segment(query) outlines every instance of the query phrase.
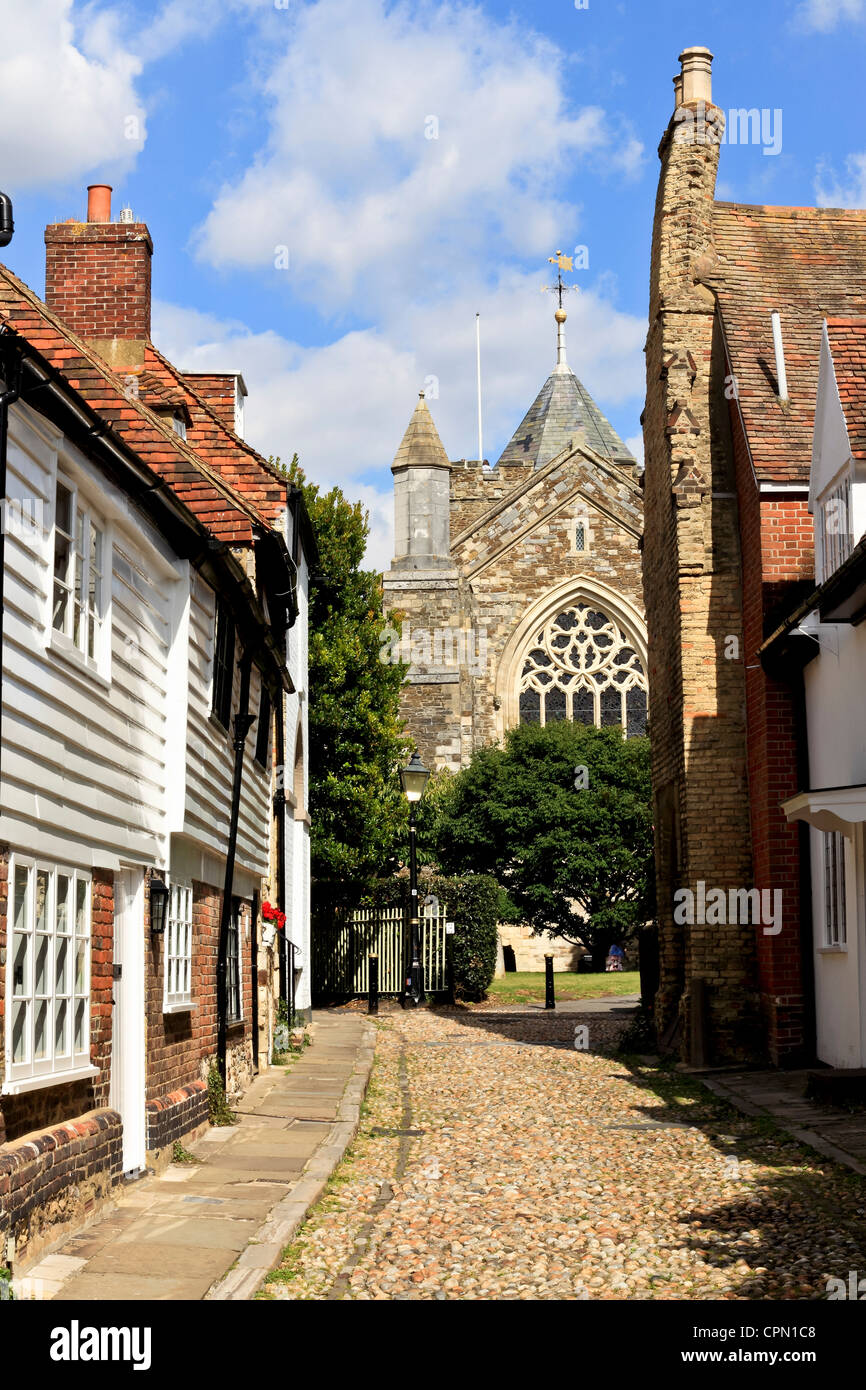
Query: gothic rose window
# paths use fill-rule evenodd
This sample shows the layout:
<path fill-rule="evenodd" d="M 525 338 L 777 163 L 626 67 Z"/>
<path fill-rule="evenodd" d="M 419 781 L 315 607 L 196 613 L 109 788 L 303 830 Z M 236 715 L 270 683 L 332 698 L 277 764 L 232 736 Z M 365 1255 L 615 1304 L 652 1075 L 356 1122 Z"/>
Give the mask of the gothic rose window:
<path fill-rule="evenodd" d="M 626 634 L 602 611 L 580 603 L 554 616 L 536 635 L 526 657 L 521 675 L 519 701 L 520 723 L 543 724 L 560 720 L 571 720 L 599 726 L 622 725 L 629 738 L 645 734 L 647 714 L 646 676 L 640 661 Z"/>

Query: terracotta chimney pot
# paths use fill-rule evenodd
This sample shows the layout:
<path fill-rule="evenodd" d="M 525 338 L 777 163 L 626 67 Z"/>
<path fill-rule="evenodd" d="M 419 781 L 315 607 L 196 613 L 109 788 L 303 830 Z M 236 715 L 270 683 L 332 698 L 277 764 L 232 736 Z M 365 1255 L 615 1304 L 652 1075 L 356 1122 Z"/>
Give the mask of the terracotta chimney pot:
<path fill-rule="evenodd" d="M 88 186 L 88 202 L 87 219 L 88 223 L 107 223 L 111 221 L 111 201 L 112 187 L 108 185 L 95 184 Z"/>

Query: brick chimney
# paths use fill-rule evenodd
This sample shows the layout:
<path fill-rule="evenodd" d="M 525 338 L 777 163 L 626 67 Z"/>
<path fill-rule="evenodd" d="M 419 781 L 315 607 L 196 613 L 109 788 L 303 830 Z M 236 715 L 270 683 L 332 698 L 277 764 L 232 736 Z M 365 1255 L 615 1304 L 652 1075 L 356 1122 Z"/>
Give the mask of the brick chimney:
<path fill-rule="evenodd" d="M 76 333 L 90 343 L 115 369 L 139 367 L 144 360 L 144 344 L 150 339 L 152 242 L 146 224 L 129 220 L 111 220 L 111 188 L 105 184 L 88 186 L 87 222 L 71 220 L 46 226 L 46 303 Z"/>

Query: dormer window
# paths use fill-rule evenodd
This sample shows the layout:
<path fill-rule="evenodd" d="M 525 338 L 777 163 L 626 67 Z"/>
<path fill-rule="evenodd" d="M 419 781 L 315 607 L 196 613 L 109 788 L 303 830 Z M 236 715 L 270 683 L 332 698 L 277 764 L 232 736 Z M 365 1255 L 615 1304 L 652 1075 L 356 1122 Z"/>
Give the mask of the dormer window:
<path fill-rule="evenodd" d="M 180 412 L 176 411 L 172 417 L 172 426 L 175 432 L 181 439 L 186 440 L 187 436 L 187 431 L 186 422 L 183 416 Z"/>
<path fill-rule="evenodd" d="M 824 582 L 841 566 L 852 551 L 851 504 L 851 479 L 847 474 L 835 481 L 819 502 L 818 531 L 820 566 L 819 582 Z"/>

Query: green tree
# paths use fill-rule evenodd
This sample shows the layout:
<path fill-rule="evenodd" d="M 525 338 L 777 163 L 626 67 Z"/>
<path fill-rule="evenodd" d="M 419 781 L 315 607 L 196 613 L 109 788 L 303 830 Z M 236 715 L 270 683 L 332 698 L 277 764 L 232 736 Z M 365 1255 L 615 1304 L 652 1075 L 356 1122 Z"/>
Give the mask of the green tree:
<path fill-rule="evenodd" d="M 619 727 L 597 728 L 577 723 L 559 722 L 543 727 L 524 725 L 509 732 L 503 746 L 482 747 L 439 797 L 433 829 L 438 859 L 445 873 L 472 871 L 492 874 L 506 892 L 518 918 L 529 923 L 536 933 L 547 931 L 592 950 L 596 968 L 600 968 L 612 942 L 623 943 L 652 913 L 652 841 L 649 746 L 647 738 L 624 740 Z"/>
<path fill-rule="evenodd" d="M 312 875 L 319 879 L 361 879 L 389 872 L 395 865 L 395 852 L 404 850 L 407 809 L 397 770 L 408 755 L 410 741 L 404 736 L 399 706 L 406 665 L 383 663 L 383 595 L 380 575 L 362 568 L 369 523 L 361 503 L 350 503 L 337 486 L 324 494 L 306 478 L 295 457 L 285 473 L 289 481 L 300 487 L 319 542 L 319 565 L 310 582 L 309 625 L 309 742 Z"/>

